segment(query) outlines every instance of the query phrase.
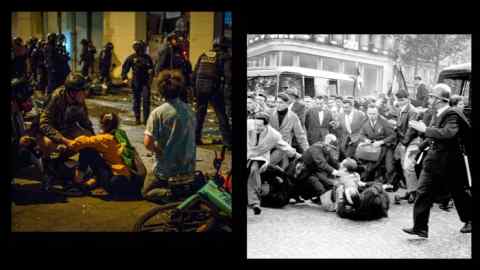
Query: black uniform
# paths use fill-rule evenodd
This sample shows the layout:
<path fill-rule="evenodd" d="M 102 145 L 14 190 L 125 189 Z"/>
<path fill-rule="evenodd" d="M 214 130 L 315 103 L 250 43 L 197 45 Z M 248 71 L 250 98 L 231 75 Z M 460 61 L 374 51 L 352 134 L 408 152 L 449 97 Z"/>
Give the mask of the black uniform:
<path fill-rule="evenodd" d="M 102 82 L 109 83 L 111 82 L 110 71 L 112 63 L 112 52 L 111 48 L 105 47 L 105 48 L 101 50 L 99 57 L 99 68 L 101 80 Z"/>
<path fill-rule="evenodd" d="M 425 157 L 419 179 L 419 185 L 417 189 L 417 197 L 414 206 L 414 229 L 428 231 L 428 223 L 430 210 L 435 198 L 435 191 L 441 190 L 442 183 L 448 185 L 461 221 L 466 223 L 472 221 L 472 198 L 467 189 L 468 186 L 465 166 L 463 162 L 462 150 L 459 141 L 463 132 L 471 132 L 468 128 L 468 123 L 462 113 L 449 108 L 439 116 L 433 115 L 431 126 L 427 128 L 425 135 L 430 144 L 430 148 Z"/>
<path fill-rule="evenodd" d="M 140 54 L 134 53 L 127 58 L 124 63 L 122 67 L 122 78 L 123 80 L 127 79 L 127 75 L 132 67 L 133 73 L 132 85 L 133 91 L 133 110 L 135 114 L 136 119 L 139 120 L 140 118 L 140 110 L 141 112 L 140 103 L 143 98 L 143 114 L 145 123 L 148 118 L 150 111 L 150 82 L 151 74 L 153 70 L 153 62 L 150 56 L 146 54 Z"/>
<path fill-rule="evenodd" d="M 59 85 L 63 85 L 68 75 L 71 71 L 69 64 L 70 57 L 63 42 L 62 42 L 57 45 L 57 49 L 59 57 L 59 65 L 60 69 L 59 78 Z"/>
<path fill-rule="evenodd" d="M 47 94 L 52 93 L 56 88 L 62 84 L 63 70 L 61 55 L 60 55 L 55 41 L 50 41 L 47 45 L 45 51 L 45 60 L 47 71 L 48 82 L 47 89 Z"/>
<path fill-rule="evenodd" d="M 224 66 L 222 57 L 220 52 L 214 51 L 209 51 L 211 52 L 204 53 L 200 56 L 195 67 L 194 75 L 195 89 L 195 94 L 197 102 L 197 118 L 196 137 L 197 143 L 201 143 L 203 125 L 207 111 L 208 103 L 211 102 L 213 106 L 218 119 L 223 140 L 223 145 L 231 145 L 231 129 L 227 117 L 225 109 L 225 103 L 223 89 L 221 88 L 221 84 L 224 79 Z"/>
<path fill-rule="evenodd" d="M 168 45 L 163 48 L 159 50 L 158 59 L 155 68 L 155 74 L 158 75 L 158 73 L 165 69 L 178 69 L 181 71 L 185 81 L 185 91 L 180 95 L 180 99 L 186 103 L 188 103 L 187 93 L 187 89 L 191 87 L 191 80 L 192 68 L 191 64 L 188 60 L 183 57 L 181 47 L 177 46 Z"/>
<path fill-rule="evenodd" d="M 223 56 L 223 66 L 224 76 L 223 87 L 225 102 L 225 107 L 227 116 L 229 120 L 230 125 L 232 125 L 231 119 L 232 119 L 231 93 L 232 89 L 231 79 L 232 75 L 232 57 L 230 53 L 224 53 Z"/>
<path fill-rule="evenodd" d="M 37 89 L 44 91 L 46 86 L 47 86 L 47 70 L 45 54 L 46 52 L 46 48 L 41 46 L 43 46 L 44 45 L 40 45 L 40 46 L 34 49 L 32 53 L 32 58 L 37 64 L 37 86 L 36 84 Z"/>
<path fill-rule="evenodd" d="M 91 46 L 87 45 L 87 46 L 82 47 L 82 52 L 80 56 L 80 64 L 82 64 L 81 71 L 82 75 L 86 77 L 89 75 L 90 71 L 91 68 L 93 74 L 93 66 L 95 58 L 96 50 L 95 46 Z"/>
<path fill-rule="evenodd" d="M 27 61 L 28 55 L 27 48 L 23 45 L 14 45 L 13 51 L 14 49 L 13 68 L 13 78 L 19 78 L 26 77 L 27 69 Z"/>

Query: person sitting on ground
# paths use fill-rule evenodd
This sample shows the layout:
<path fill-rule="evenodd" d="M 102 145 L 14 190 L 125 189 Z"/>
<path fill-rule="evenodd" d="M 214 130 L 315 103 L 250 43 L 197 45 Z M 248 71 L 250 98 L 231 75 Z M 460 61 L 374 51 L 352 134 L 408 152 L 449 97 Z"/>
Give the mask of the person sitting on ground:
<path fill-rule="evenodd" d="M 70 149 L 74 151 L 78 151 L 85 148 L 91 148 L 99 152 L 93 159 L 89 160 L 89 165 L 93 172 L 94 178 L 91 178 L 84 182 L 84 187 L 90 190 L 97 186 L 101 186 L 109 193 L 113 195 L 140 195 L 140 190 L 143 185 L 145 174 L 145 168 L 135 149 L 131 145 L 125 132 L 119 128 L 120 119 L 116 113 L 103 113 L 100 117 L 100 121 L 102 133 L 92 136 L 80 136 L 72 140 L 63 138 L 63 142 Z M 82 180 L 78 179 L 75 181 L 79 182 Z"/>
<path fill-rule="evenodd" d="M 146 125 L 144 140 L 144 144 L 147 149 L 155 153 L 155 160 L 153 172 L 154 177 L 147 177 L 144 184 L 142 192 L 143 197 L 147 200 L 159 203 L 166 203 L 184 198 L 191 195 L 199 189 L 199 183 L 196 182 L 194 176 L 196 164 L 196 148 L 195 133 L 196 117 L 189 105 L 180 99 L 181 92 L 185 85 L 183 75 L 179 70 L 167 70 L 160 71 L 158 78 L 158 88 L 161 95 L 165 98 L 166 102 L 154 109 L 148 118 Z"/>
<path fill-rule="evenodd" d="M 285 141 L 282 138 L 282 134 L 269 125 L 270 115 L 265 112 L 259 112 L 254 117 L 254 119 L 250 119 L 251 124 L 247 124 L 247 127 L 251 127 L 247 131 L 247 168 L 249 176 L 248 179 L 247 193 L 248 197 L 248 205 L 254 212 L 257 215 L 261 213 L 260 202 L 260 197 L 262 193 L 261 188 L 261 175 L 267 168 L 271 164 L 270 157 L 272 149 L 276 148 L 281 151 L 285 152 L 288 157 L 292 157 L 299 158 L 301 155 Z"/>

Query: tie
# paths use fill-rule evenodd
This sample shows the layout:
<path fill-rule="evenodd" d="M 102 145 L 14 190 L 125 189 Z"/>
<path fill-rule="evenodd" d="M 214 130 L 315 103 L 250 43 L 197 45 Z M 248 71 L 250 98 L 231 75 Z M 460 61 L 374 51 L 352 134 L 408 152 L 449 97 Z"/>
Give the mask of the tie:
<path fill-rule="evenodd" d="M 259 143 L 260 133 L 257 133 L 257 138 L 256 145 L 257 147 Z"/>

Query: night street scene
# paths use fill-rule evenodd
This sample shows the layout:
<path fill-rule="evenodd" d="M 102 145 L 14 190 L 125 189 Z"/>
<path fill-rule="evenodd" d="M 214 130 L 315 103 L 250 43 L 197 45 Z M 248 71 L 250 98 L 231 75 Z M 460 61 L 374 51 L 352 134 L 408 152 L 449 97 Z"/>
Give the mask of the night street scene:
<path fill-rule="evenodd" d="M 471 87 L 471 35 L 395 34 L 249 34 L 247 38 L 247 204 L 247 258 L 378 259 L 442 259 L 453 258 L 470 259 L 472 255 L 472 220 L 471 167 L 472 162 Z"/>
<path fill-rule="evenodd" d="M 216 12 L 160 12 L 12 12 L 11 109 L 11 204 L 12 232 L 204 232 L 208 231 L 231 232 L 232 222 L 231 193 L 232 122 L 231 113 L 232 13 L 228 11 Z"/>

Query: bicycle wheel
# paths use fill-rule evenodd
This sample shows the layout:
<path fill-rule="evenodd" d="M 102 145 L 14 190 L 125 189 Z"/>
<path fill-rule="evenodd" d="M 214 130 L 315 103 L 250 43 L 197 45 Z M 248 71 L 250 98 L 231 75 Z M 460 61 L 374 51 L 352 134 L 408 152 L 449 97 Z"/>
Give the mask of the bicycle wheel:
<path fill-rule="evenodd" d="M 171 223 L 171 215 L 175 212 L 177 207 L 182 202 L 176 202 L 156 207 L 150 210 L 140 217 L 135 224 L 133 230 L 135 232 L 174 232 L 179 230 L 175 225 Z"/>
<path fill-rule="evenodd" d="M 214 222 L 214 216 L 209 207 L 201 203 L 194 205 L 188 209 L 181 210 L 177 209 L 181 202 L 178 202 L 156 207 L 141 216 L 134 226 L 133 231 L 138 232 L 201 232 L 210 230 L 211 227 Z"/>

